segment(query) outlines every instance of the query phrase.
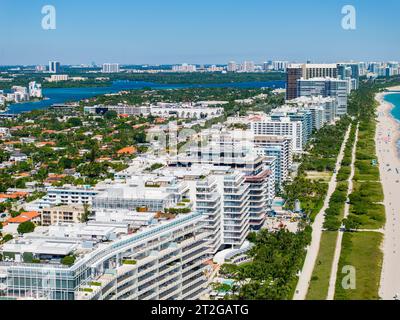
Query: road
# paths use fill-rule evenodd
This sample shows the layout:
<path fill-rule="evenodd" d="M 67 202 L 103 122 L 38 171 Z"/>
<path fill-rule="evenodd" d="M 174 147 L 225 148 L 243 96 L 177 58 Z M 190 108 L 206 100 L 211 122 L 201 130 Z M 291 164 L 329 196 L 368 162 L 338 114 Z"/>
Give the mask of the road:
<path fill-rule="evenodd" d="M 339 153 L 335 168 L 337 168 L 335 172 L 332 176 L 328 186 L 328 191 L 324 203 L 323 207 L 317 215 L 312 226 L 312 238 L 310 246 L 307 249 L 307 253 L 303 268 L 299 276 L 299 278 L 295 293 L 292 300 L 305 300 L 309 286 L 312 274 L 319 250 L 321 237 L 325 218 L 324 214 L 326 209 L 329 207 L 329 201 L 332 195 L 336 188 L 337 184 L 336 178 L 338 173 L 340 169 L 344 154 L 344 150 L 350 133 L 350 126 L 347 131 Z"/>
<path fill-rule="evenodd" d="M 329 285 L 327 300 L 334 300 L 335 291 L 337 275 L 342 244 L 343 234 L 344 230 L 342 225 L 342 227 L 338 234 L 337 241 L 335 249 L 330 278 Z M 348 180 L 348 197 L 353 191 L 353 180 L 355 172 L 356 149 L 358 140 L 359 125 L 357 123 L 357 127 L 355 135 L 356 137 L 352 152 L 351 174 Z M 344 218 L 348 218 L 350 211 L 350 206 L 346 200 L 344 211 Z"/>

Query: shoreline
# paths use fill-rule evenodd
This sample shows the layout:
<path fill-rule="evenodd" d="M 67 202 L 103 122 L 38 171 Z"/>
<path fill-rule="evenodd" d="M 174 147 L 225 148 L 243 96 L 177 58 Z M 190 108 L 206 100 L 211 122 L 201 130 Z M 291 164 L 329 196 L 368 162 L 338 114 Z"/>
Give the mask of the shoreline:
<path fill-rule="evenodd" d="M 377 109 L 377 120 L 375 140 L 376 144 L 376 152 L 378 159 L 381 179 L 384 195 L 384 202 L 386 218 L 386 223 L 384 229 L 384 239 L 381 247 L 383 254 L 383 260 L 379 292 L 380 297 L 384 300 L 393 300 L 395 295 L 400 294 L 400 274 L 398 271 L 400 268 L 400 218 L 399 214 L 400 200 L 396 192 L 400 187 L 400 158 L 398 144 L 400 137 L 400 122 L 392 115 L 392 111 L 395 105 L 385 100 L 385 96 L 394 93 L 389 91 L 378 93 L 375 98 L 379 105 Z M 388 90 L 396 90 L 400 87 L 393 87 Z"/>
<path fill-rule="evenodd" d="M 400 160 L 400 149 L 398 143 L 400 140 L 400 120 L 394 117 L 393 113 L 392 115 L 393 108 L 394 110 L 397 106 L 392 103 L 385 100 L 385 96 L 393 94 L 399 94 L 400 96 L 400 86 L 396 86 L 398 87 L 393 87 L 388 89 L 395 90 L 399 90 L 397 91 L 390 91 L 377 94 L 376 99 L 379 102 L 380 106 L 384 105 L 381 110 L 381 112 L 387 113 L 385 118 L 389 118 L 393 124 L 394 128 L 397 129 L 393 133 L 392 137 L 397 151 L 397 155 Z M 378 108 L 378 113 L 379 111 L 379 106 Z"/>
<path fill-rule="evenodd" d="M 44 97 L 41 99 L 35 99 L 26 101 L 14 102 L 8 105 L 7 106 L 5 109 L 1 109 L 0 112 L 1 113 L 7 113 L 10 109 L 10 107 L 15 107 L 22 104 L 29 103 L 37 103 L 48 100 L 51 98 Z"/>
<path fill-rule="evenodd" d="M 207 89 L 220 88 L 235 89 L 268 88 L 275 89 L 284 87 L 286 81 L 274 80 L 263 82 L 229 82 L 217 84 L 200 84 L 196 85 L 188 84 L 163 84 L 151 82 L 137 81 L 132 81 L 128 80 L 124 81 L 119 80 L 117 81 L 113 81 L 111 86 L 89 87 L 76 87 L 44 88 L 43 94 L 48 98 L 45 100 L 34 102 L 23 102 L 17 105 L 10 105 L 10 112 L 16 114 L 38 110 L 48 109 L 52 104 L 60 104 L 68 102 L 78 102 L 82 100 L 123 91 L 129 91 L 142 90 L 147 87 L 151 87 L 154 90 L 187 89 Z"/>

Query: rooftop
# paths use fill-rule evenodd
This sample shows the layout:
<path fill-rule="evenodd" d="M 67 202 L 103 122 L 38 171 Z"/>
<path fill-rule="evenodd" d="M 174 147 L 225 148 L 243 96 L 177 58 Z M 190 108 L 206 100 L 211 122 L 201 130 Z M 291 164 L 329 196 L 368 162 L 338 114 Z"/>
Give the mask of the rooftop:
<path fill-rule="evenodd" d="M 35 211 L 32 211 L 28 212 L 22 212 L 19 216 L 11 218 L 7 220 L 7 223 L 21 223 L 29 221 L 40 216 L 40 213 L 39 213 Z"/>

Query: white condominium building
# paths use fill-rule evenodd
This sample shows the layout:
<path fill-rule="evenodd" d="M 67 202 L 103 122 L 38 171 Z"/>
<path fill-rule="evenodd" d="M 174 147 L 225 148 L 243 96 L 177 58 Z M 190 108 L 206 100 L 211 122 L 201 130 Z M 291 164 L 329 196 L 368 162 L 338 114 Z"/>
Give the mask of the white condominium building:
<path fill-rule="evenodd" d="M 264 156 L 275 157 L 276 159 L 275 175 L 276 175 L 276 184 L 280 189 L 284 182 L 288 180 L 289 175 L 289 171 L 291 170 L 293 159 L 293 154 L 292 139 L 278 136 L 258 135 L 254 135 L 254 145 L 257 153 Z"/>
<path fill-rule="evenodd" d="M 45 207 L 57 205 L 81 205 L 86 204 L 91 205 L 94 196 L 98 194 L 100 190 L 89 187 L 78 187 L 66 185 L 62 187 L 51 187 L 47 188 L 47 193 L 45 197 L 40 201 Z"/>
<path fill-rule="evenodd" d="M 167 118 L 174 117 L 184 119 L 208 119 L 222 116 L 225 109 L 218 107 L 209 107 L 199 104 L 200 105 L 164 104 L 137 106 L 121 104 L 119 105 L 109 106 L 105 105 L 85 106 L 84 111 L 85 113 L 94 114 L 104 114 L 108 111 L 115 111 L 118 115 L 125 114 L 131 116 L 146 116 L 150 115 Z"/>
<path fill-rule="evenodd" d="M 342 116 L 347 114 L 348 95 L 348 91 L 349 82 L 346 80 L 342 80 L 331 78 L 319 78 L 303 79 L 304 78 L 297 80 L 298 89 L 297 87 L 298 97 L 306 96 L 304 97 L 316 96 L 331 97 L 336 98 L 337 102 L 337 108 L 335 116 Z"/>
<path fill-rule="evenodd" d="M 208 119 L 218 117 L 223 115 L 224 109 L 215 107 L 193 106 L 170 105 L 166 106 L 159 105 L 155 106 L 153 104 L 150 108 L 150 112 L 152 115 L 166 118 L 173 117 L 184 119 Z"/>
<path fill-rule="evenodd" d="M 244 174 L 234 170 L 232 173 L 224 176 L 223 181 L 223 243 L 225 246 L 229 246 L 237 248 L 242 246 L 250 231 L 249 227 L 250 217 L 250 186 L 246 183 Z"/>
<path fill-rule="evenodd" d="M 303 149 L 303 129 L 301 121 L 291 121 L 291 119 L 287 117 L 283 117 L 274 121 L 270 116 L 262 115 L 256 115 L 249 117 L 250 127 L 251 131 L 256 135 L 272 135 L 286 137 L 291 138 L 293 142 L 293 150 L 296 152 L 301 152 Z"/>
<path fill-rule="evenodd" d="M 105 73 L 116 73 L 120 72 L 120 67 L 118 63 L 104 63 L 102 67 L 102 72 Z"/>
<path fill-rule="evenodd" d="M 197 69 L 196 65 L 190 65 L 186 63 L 185 63 L 181 65 L 175 65 L 172 67 L 172 71 L 175 72 L 196 72 L 197 70 Z"/>
<path fill-rule="evenodd" d="M 69 80 L 69 76 L 66 74 L 54 74 L 56 75 L 51 75 L 50 78 L 46 78 L 47 81 L 50 82 L 69 81 L 67 80 Z"/>
<path fill-rule="evenodd" d="M 203 215 L 199 213 L 189 213 L 146 227 L 132 234 L 122 233 L 122 228 L 116 224 L 95 224 L 46 227 L 46 231 L 35 232 L 13 240 L 5 244 L 2 249 L 3 260 L 0 264 L 0 297 L 11 299 L 76 300 L 183 300 L 199 299 L 201 295 L 207 292 L 207 280 L 204 274 L 206 267 L 207 249 L 205 240 L 208 236 L 203 227 Z M 71 265 L 62 264 L 66 256 L 76 256 Z"/>
<path fill-rule="evenodd" d="M 293 151 L 293 145 L 292 138 L 272 135 L 255 135 L 251 130 L 236 130 L 224 129 L 220 130 L 214 129 L 204 130 L 201 134 L 202 141 L 210 143 L 214 143 L 218 142 L 220 146 L 236 146 L 243 145 L 247 146 L 249 150 L 253 150 L 258 155 L 268 157 L 264 161 L 271 172 L 271 177 L 275 177 L 274 182 L 276 186 L 280 187 L 283 182 L 287 179 L 292 165 Z M 269 199 L 273 199 L 275 196 L 275 190 L 270 191 Z M 271 157 L 277 158 L 274 164 L 270 157 Z M 231 118 L 232 123 L 236 123 L 235 118 Z M 239 121 L 241 124 L 243 121 Z"/>
<path fill-rule="evenodd" d="M 334 122 L 337 111 L 337 99 L 334 97 L 326 97 L 314 95 L 308 96 L 302 96 L 295 99 L 290 100 L 286 101 L 286 104 L 302 108 L 310 109 L 322 107 L 324 111 L 324 118 L 323 123 L 330 123 Z"/>
<path fill-rule="evenodd" d="M 196 211 L 202 213 L 205 221 L 204 228 L 208 234 L 207 241 L 208 252 L 211 256 L 217 253 L 221 246 L 223 241 L 222 236 L 223 222 L 222 217 L 223 213 L 221 193 L 219 191 L 217 179 L 211 175 L 196 182 Z"/>
<path fill-rule="evenodd" d="M 242 68 L 242 71 L 245 72 L 254 72 L 255 70 L 255 65 L 253 61 L 244 61 Z"/>
<path fill-rule="evenodd" d="M 61 66 L 60 62 L 56 61 L 49 61 L 49 65 L 48 69 L 49 73 L 59 73 L 60 71 L 60 64 Z"/>
<path fill-rule="evenodd" d="M 235 61 L 230 61 L 227 66 L 227 71 L 230 72 L 235 72 L 239 70 L 239 67 Z"/>
<path fill-rule="evenodd" d="M 286 72 L 287 66 L 288 68 L 289 62 L 287 61 L 273 61 L 272 64 L 272 69 L 275 71 L 281 71 Z"/>
<path fill-rule="evenodd" d="M 115 210 L 126 209 L 133 209 L 143 207 L 152 212 L 162 211 L 175 205 L 183 199 L 188 197 L 188 193 L 189 189 L 187 185 L 184 181 L 180 181 L 175 177 L 170 177 L 170 180 L 167 186 L 162 186 L 156 182 L 149 181 L 145 181 L 144 177 L 140 176 L 132 177 L 128 184 L 114 184 L 93 198 L 93 210 L 106 209 L 111 209 Z"/>
<path fill-rule="evenodd" d="M 119 115 L 126 114 L 124 115 L 135 116 L 146 116 L 150 115 L 150 106 L 138 106 L 121 104 L 119 105 L 112 105 L 114 106 L 105 105 L 85 106 L 84 109 L 84 113 L 93 114 L 104 114 L 109 111 L 114 111 Z"/>
<path fill-rule="evenodd" d="M 258 155 L 252 151 L 251 147 L 243 144 L 238 144 L 233 140 L 229 141 L 225 134 L 218 138 L 226 137 L 225 139 L 217 140 L 207 146 L 198 148 L 194 147 L 186 151 L 186 154 L 179 154 L 177 157 L 170 160 L 169 165 L 176 166 L 190 167 L 195 164 L 210 164 L 216 166 L 227 166 L 244 174 L 244 181 L 250 188 L 249 208 L 250 212 L 250 224 L 252 229 L 260 229 L 264 222 L 267 211 L 275 195 L 275 178 L 264 162 L 264 157 Z"/>
<path fill-rule="evenodd" d="M 42 88 L 41 84 L 38 83 L 34 81 L 30 82 L 29 83 L 29 96 L 32 97 L 41 98 L 43 96 L 42 93 Z"/>

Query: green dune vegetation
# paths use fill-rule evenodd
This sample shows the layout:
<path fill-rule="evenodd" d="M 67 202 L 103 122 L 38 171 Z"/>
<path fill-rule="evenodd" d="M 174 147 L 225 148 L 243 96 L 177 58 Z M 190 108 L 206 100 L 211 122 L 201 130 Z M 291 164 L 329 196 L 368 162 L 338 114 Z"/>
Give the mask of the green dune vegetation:
<path fill-rule="evenodd" d="M 380 246 L 383 239 L 383 234 L 376 232 L 357 232 L 355 233 L 345 233 L 343 237 L 341 254 L 340 258 L 335 291 L 335 300 L 376 300 L 380 298 L 378 294 L 383 256 Z M 341 282 L 347 282 L 348 273 L 342 273 L 347 265 L 355 268 L 355 289 L 348 288 Z"/>

